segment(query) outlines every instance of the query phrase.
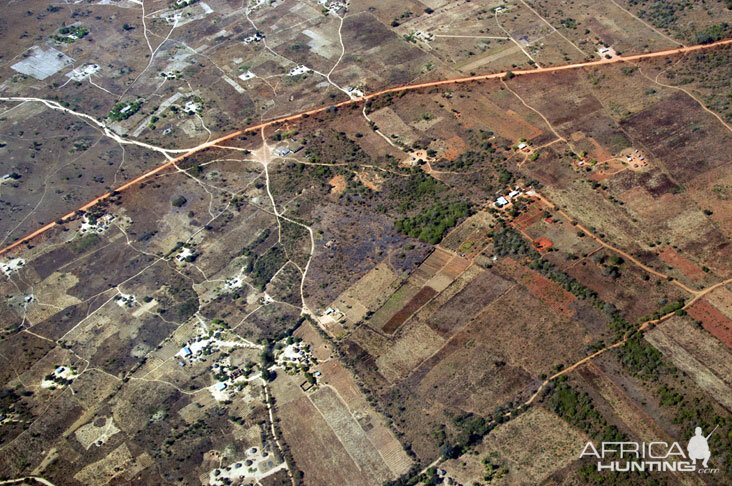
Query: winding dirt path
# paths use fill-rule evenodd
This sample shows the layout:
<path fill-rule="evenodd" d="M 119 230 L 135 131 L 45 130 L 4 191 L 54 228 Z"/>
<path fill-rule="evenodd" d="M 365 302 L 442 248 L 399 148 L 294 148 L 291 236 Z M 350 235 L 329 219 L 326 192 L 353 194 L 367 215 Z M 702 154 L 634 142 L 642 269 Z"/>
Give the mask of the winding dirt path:
<path fill-rule="evenodd" d="M 172 167 L 178 162 L 196 153 L 247 132 L 255 132 L 271 126 L 302 119 L 323 112 L 334 107 L 338 108 L 362 103 L 386 94 L 395 93 L 407 90 L 413 90 L 502 78 L 506 75 L 506 71 L 494 73 L 405 85 L 389 88 L 358 97 L 342 101 L 338 103 L 309 110 L 295 114 L 273 119 L 242 129 L 195 147 L 175 159 L 169 160 L 157 167 L 120 186 L 113 191 L 104 194 L 60 218 L 65 221 L 73 217 L 76 211 L 88 209 L 97 203 L 110 197 L 113 192 L 121 192 L 151 177 L 168 168 Z M 726 39 L 714 43 L 684 47 L 653 52 L 557 66 L 542 67 L 533 69 L 524 69 L 512 71 L 515 76 L 549 73 L 624 62 L 630 62 L 640 60 L 688 53 L 717 47 L 732 44 L 732 39 Z M 56 222 L 51 222 L 14 242 L 0 250 L 0 255 L 5 254 L 44 233 L 56 226 Z M 48 100 L 36 99 L 26 99 L 32 101 L 46 102 Z"/>

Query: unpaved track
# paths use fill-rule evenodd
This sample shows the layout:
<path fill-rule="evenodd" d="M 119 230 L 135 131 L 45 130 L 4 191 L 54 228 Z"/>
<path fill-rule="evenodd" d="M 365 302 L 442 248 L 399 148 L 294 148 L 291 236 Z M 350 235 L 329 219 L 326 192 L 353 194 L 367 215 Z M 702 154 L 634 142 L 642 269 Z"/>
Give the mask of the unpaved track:
<path fill-rule="evenodd" d="M 297 120 L 323 112 L 333 107 L 339 108 L 364 102 L 386 94 L 399 92 L 407 90 L 414 90 L 493 79 L 503 78 L 508 72 L 502 72 L 414 84 L 404 85 L 371 93 L 359 98 L 354 98 L 330 105 L 274 119 L 236 131 L 220 138 L 205 143 L 193 148 L 184 154 L 159 166 L 116 188 L 114 192 L 121 192 L 172 166 L 191 155 L 247 132 L 258 131 L 270 126 Z M 732 44 L 732 39 L 726 39 L 710 44 L 698 45 L 641 54 L 563 65 L 511 71 L 516 76 L 547 73 L 625 62 L 682 54 Z M 0 250 L 0 255 L 7 253 L 56 226 L 56 222 L 51 222 Z M 86 210 L 98 202 L 111 197 L 112 191 L 98 197 L 74 211 L 60 218 L 66 220 L 71 219 L 78 210 Z"/>

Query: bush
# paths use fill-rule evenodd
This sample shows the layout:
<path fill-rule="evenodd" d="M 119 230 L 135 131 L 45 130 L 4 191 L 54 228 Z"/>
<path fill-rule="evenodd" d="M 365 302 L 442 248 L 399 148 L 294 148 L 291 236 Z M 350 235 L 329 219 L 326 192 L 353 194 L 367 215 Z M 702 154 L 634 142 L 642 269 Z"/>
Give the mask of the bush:
<path fill-rule="evenodd" d="M 181 207 L 186 204 L 187 200 L 184 196 L 176 196 L 171 202 L 172 206 L 180 208 Z"/>
<path fill-rule="evenodd" d="M 395 227 L 397 230 L 411 237 L 418 238 L 423 241 L 432 244 L 436 244 L 440 242 L 450 228 L 454 227 L 460 218 L 468 216 L 472 214 L 470 204 L 463 202 L 455 202 L 448 205 L 444 204 L 437 204 L 430 209 L 412 218 L 405 218 L 396 222 Z"/>
<path fill-rule="evenodd" d="M 119 103 L 114 106 L 108 115 L 111 120 L 116 121 L 121 121 L 126 119 L 130 117 L 139 111 L 142 105 L 142 100 L 138 100 L 130 103 Z"/>

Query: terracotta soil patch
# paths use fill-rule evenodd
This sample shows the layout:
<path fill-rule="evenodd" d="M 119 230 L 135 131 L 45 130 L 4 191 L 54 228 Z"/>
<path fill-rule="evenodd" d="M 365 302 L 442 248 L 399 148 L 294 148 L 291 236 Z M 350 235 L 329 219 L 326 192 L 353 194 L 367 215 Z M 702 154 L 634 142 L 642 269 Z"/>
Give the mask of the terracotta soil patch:
<path fill-rule="evenodd" d="M 575 131 L 577 132 L 573 132 L 570 136 L 571 140 L 575 142 L 578 142 L 586 138 L 586 136 L 584 132 L 580 131 Z"/>
<path fill-rule="evenodd" d="M 365 171 L 357 172 L 358 177 L 361 183 L 366 187 L 372 190 L 377 192 L 381 190 L 382 179 L 378 176 Z"/>
<path fill-rule="evenodd" d="M 687 258 L 677 253 L 676 251 L 669 247 L 665 247 L 663 251 L 659 255 L 662 260 L 671 266 L 677 268 L 684 273 L 687 277 L 696 282 L 704 278 L 705 272 L 699 267 Z"/>
<path fill-rule="evenodd" d="M 543 252 L 547 250 L 553 246 L 553 245 L 552 241 L 546 238 L 538 238 L 538 239 L 534 241 L 534 245 L 537 250 L 541 252 Z"/>
<path fill-rule="evenodd" d="M 556 312 L 570 318 L 575 314 L 575 310 L 571 308 L 571 304 L 576 300 L 575 296 L 560 287 L 555 283 L 532 271 L 524 274 L 520 278 L 520 283 L 525 286 L 530 293 L 541 300 Z"/>
<path fill-rule="evenodd" d="M 530 206 L 526 211 L 513 220 L 513 223 L 516 228 L 520 230 L 524 230 L 528 228 L 541 219 L 543 214 L 543 208 L 539 203 L 535 203 Z"/>
<path fill-rule="evenodd" d="M 432 288 L 427 286 L 421 288 L 419 292 L 401 309 L 389 319 L 382 329 L 386 334 L 391 334 L 413 314 L 434 296 L 437 292 Z"/>
<path fill-rule="evenodd" d="M 465 142 L 461 137 L 457 135 L 445 141 L 448 147 L 441 157 L 449 161 L 453 161 L 462 153 L 466 151 L 468 147 Z"/>
<path fill-rule="evenodd" d="M 527 136 L 524 136 L 525 139 L 531 140 L 537 137 L 543 133 L 542 130 L 532 125 L 522 118 L 519 114 L 514 111 L 509 109 L 505 111 L 509 118 L 522 128 L 529 131 L 531 133 Z M 517 132 L 512 134 L 515 135 L 509 138 L 513 139 L 517 139 L 522 137 L 523 135 L 517 131 Z M 502 125 L 502 128 L 505 128 L 505 125 Z"/>
<path fill-rule="evenodd" d="M 600 162 L 604 162 L 609 160 L 613 158 L 612 154 L 604 147 L 597 142 L 594 138 L 589 138 L 589 141 L 593 144 L 595 148 L 589 153 L 590 157 Z"/>
<path fill-rule="evenodd" d="M 705 300 L 699 300 L 686 310 L 690 316 L 702 322 L 704 328 L 728 347 L 732 350 L 732 321 L 723 314 L 717 309 Z"/>
<path fill-rule="evenodd" d="M 346 183 L 345 179 L 343 175 L 336 175 L 327 182 L 332 186 L 331 193 L 338 195 L 342 194 L 346 188 Z"/>

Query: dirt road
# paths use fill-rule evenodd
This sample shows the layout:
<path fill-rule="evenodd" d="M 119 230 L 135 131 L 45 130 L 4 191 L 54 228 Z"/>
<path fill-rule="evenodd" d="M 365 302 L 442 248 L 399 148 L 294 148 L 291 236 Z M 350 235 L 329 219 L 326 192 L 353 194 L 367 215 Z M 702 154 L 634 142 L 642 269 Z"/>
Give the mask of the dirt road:
<path fill-rule="evenodd" d="M 386 94 L 399 92 L 407 90 L 413 90 L 502 78 L 506 75 L 506 70 L 502 72 L 405 85 L 386 89 L 334 104 L 270 120 L 229 134 L 215 140 L 204 143 L 194 148 L 182 155 L 159 166 L 116 188 L 114 192 L 121 192 L 172 166 L 187 157 L 212 146 L 247 132 L 255 132 L 271 126 L 297 120 L 323 112 L 333 107 L 342 107 L 358 104 Z M 687 53 L 732 44 L 732 39 L 726 39 L 710 44 L 698 45 L 660 51 L 564 65 L 511 71 L 517 76 L 549 73 L 622 62 L 630 62 L 639 60 Z M 10 252 L 56 226 L 56 222 L 51 222 L 0 250 L 0 255 Z M 76 211 L 88 209 L 98 202 L 111 197 L 112 191 L 98 197 L 74 211 L 60 218 L 66 220 L 72 218 Z"/>

